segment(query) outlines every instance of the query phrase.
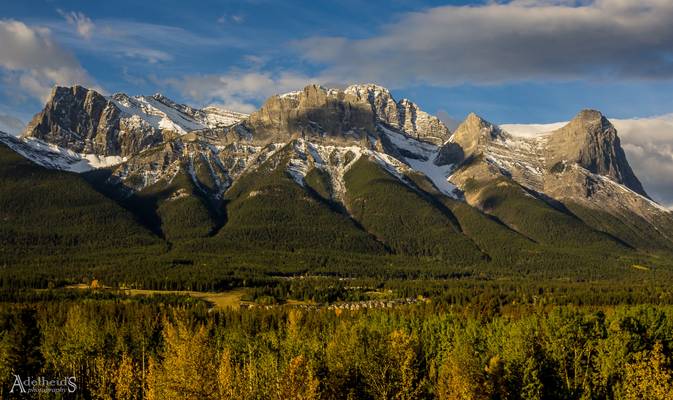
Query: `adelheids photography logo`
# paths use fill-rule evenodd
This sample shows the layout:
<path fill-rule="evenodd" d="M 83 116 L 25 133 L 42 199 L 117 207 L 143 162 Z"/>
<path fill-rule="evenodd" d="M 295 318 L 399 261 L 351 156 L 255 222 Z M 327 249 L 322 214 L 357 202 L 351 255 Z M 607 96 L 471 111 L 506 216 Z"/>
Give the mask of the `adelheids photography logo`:
<path fill-rule="evenodd" d="M 9 393 L 21 394 L 36 393 L 74 393 L 77 389 L 76 379 L 74 376 L 54 378 L 51 379 L 40 376 L 36 377 L 30 377 L 23 378 L 19 375 L 15 374 L 13 383 Z"/>

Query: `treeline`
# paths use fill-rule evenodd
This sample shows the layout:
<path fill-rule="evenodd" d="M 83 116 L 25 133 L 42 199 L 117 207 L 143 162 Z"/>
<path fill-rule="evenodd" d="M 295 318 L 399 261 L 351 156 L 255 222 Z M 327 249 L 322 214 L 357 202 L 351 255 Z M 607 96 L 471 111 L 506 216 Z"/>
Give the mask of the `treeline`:
<path fill-rule="evenodd" d="M 569 306 L 524 308 L 516 315 L 478 316 L 461 307 L 432 304 L 405 306 L 392 309 L 354 311 L 281 309 L 209 312 L 204 303 L 175 302 L 170 306 L 156 300 L 90 298 L 86 301 L 39 301 L 31 304 L 3 303 L 0 310 L 0 386 L 6 399 L 14 374 L 47 377 L 76 376 L 77 399 L 505 399 L 667 399 L 673 397 L 673 306 L 625 306 L 597 309 Z"/>
<path fill-rule="evenodd" d="M 276 251 L 238 248 L 235 243 L 228 247 L 220 246 L 216 252 L 201 241 L 175 243 L 169 251 L 157 246 L 142 248 L 110 248 L 97 250 L 58 248 L 50 254 L 27 254 L 15 252 L 13 247 L 0 248 L 0 288 L 46 288 L 81 283 L 95 279 L 112 286 L 123 286 L 160 290 L 187 290 L 216 291 L 245 286 L 257 286 L 269 284 L 276 276 L 318 275 L 345 278 L 372 278 L 382 280 L 437 280 L 470 277 L 475 279 L 526 282 L 591 282 L 606 281 L 635 283 L 652 282 L 664 285 L 673 281 L 673 269 L 669 257 L 622 257 L 618 259 L 607 259 L 599 255 L 581 257 L 570 253 L 531 253 L 525 261 L 508 263 L 494 260 L 474 265 L 455 265 L 430 257 L 419 258 L 400 256 L 382 256 L 322 250 Z"/>

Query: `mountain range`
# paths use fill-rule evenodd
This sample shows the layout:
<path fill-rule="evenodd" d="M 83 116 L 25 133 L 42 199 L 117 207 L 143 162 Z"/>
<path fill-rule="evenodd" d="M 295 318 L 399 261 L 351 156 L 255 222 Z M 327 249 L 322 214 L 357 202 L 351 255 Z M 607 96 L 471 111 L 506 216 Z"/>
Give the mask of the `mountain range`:
<path fill-rule="evenodd" d="M 335 90 L 311 84 L 300 91 L 272 96 L 250 116 L 213 107 L 198 109 L 174 102 L 161 95 L 131 97 L 122 93 L 106 96 L 80 86 L 54 88 L 43 110 L 37 114 L 18 137 L 0 132 L 0 220 L 0 251 L 11 263 L 47 244 L 63 249 L 89 246 L 122 249 L 135 246 L 180 247 L 186 253 L 218 254 L 226 251 L 335 252 L 349 256 L 408 257 L 453 265 L 498 264 L 527 265 L 555 259 L 554 266 L 585 258 L 589 264 L 608 258 L 660 256 L 673 253 L 673 213 L 651 199 L 629 164 L 614 125 L 597 110 L 582 110 L 569 122 L 550 131 L 527 137 L 514 134 L 471 113 L 454 131 L 407 99 L 396 100 L 386 88 L 366 83 Z"/>

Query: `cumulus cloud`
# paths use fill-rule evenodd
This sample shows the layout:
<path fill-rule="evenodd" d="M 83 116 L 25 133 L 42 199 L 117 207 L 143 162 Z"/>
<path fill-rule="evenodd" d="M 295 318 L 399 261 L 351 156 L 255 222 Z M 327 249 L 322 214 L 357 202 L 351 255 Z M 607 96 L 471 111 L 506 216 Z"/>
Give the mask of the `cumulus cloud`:
<path fill-rule="evenodd" d="M 648 193 L 657 201 L 673 209 L 673 114 L 661 117 L 626 120 L 611 119 L 618 131 L 629 162 Z"/>
<path fill-rule="evenodd" d="M 599 78 L 652 79 L 673 79 L 673 3 L 669 0 L 516 0 L 504 4 L 491 2 L 478 6 L 445 6 L 405 14 L 372 37 L 360 39 L 340 37 L 313 37 L 295 42 L 294 46 L 305 59 L 324 67 L 327 73 L 344 79 L 362 81 L 376 81 L 392 86 L 426 83 L 437 85 L 450 85 L 463 82 L 494 83 L 513 80 Z"/>
<path fill-rule="evenodd" d="M 93 34 L 95 25 L 91 19 L 84 14 L 80 12 L 71 12 L 67 13 L 59 9 L 58 11 L 66 20 L 68 24 L 74 27 L 79 35 L 85 39 L 89 40 Z"/>
<path fill-rule="evenodd" d="M 8 115 L 0 114 L 0 131 L 4 132 L 9 134 L 18 136 L 25 126 L 23 122 L 18 119 Z"/>
<path fill-rule="evenodd" d="M 52 40 L 49 29 L 28 26 L 22 22 L 13 20 L 0 20 L 0 72 L 6 84 L 13 86 L 17 86 L 31 96 L 43 99 L 48 95 L 53 85 L 68 85 L 81 84 L 99 89 L 87 72 L 73 55 L 62 48 Z"/>
<path fill-rule="evenodd" d="M 176 79 L 167 79 L 164 83 L 178 90 L 183 95 L 201 103 L 214 103 L 232 110 L 242 112 L 252 112 L 257 108 L 256 104 L 272 95 L 300 89 L 310 83 L 322 83 L 325 79 L 287 72 L 273 74 L 269 72 L 257 72 L 231 71 L 225 74 L 217 75 L 194 75 Z"/>

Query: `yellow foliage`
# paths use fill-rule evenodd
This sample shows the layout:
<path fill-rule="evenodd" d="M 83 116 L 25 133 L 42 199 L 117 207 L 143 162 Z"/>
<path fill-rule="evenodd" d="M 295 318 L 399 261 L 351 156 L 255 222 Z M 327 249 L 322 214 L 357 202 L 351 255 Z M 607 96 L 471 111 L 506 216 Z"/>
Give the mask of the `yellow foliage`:
<path fill-rule="evenodd" d="M 625 368 L 624 389 L 625 399 L 629 400 L 633 399 L 664 400 L 673 398 L 673 378 L 671 369 L 667 367 L 668 361 L 663 353 L 663 346 L 658 342 L 650 352 L 644 352 L 637 355 L 634 362 L 627 364 Z"/>
<path fill-rule="evenodd" d="M 240 383 L 240 372 L 237 368 L 232 359 L 230 350 L 225 348 L 222 352 L 218 368 L 218 385 L 220 397 L 224 399 L 236 400 L 245 398 L 242 386 Z"/>
<path fill-rule="evenodd" d="M 170 400 L 174 399 L 187 400 L 198 400 L 217 399 L 219 394 L 217 383 L 215 359 L 212 353 L 212 349 L 207 330 L 205 326 L 200 326 L 194 332 L 187 328 L 183 322 L 179 322 L 174 325 L 165 320 L 164 336 L 165 348 L 162 366 L 153 370 L 153 394 L 157 399 Z"/>
<path fill-rule="evenodd" d="M 137 393 L 132 385 L 135 380 L 135 369 L 133 361 L 125 352 L 117 366 L 115 374 L 113 376 L 113 383 L 115 390 L 115 398 L 118 400 L 132 400 L 137 398 Z"/>
<path fill-rule="evenodd" d="M 318 388 L 319 382 L 314 373 L 310 365 L 304 356 L 300 355 L 291 360 L 284 373 L 280 378 L 277 385 L 276 398 L 279 400 L 286 400 L 290 399 L 297 400 L 312 400 L 318 398 Z"/>

